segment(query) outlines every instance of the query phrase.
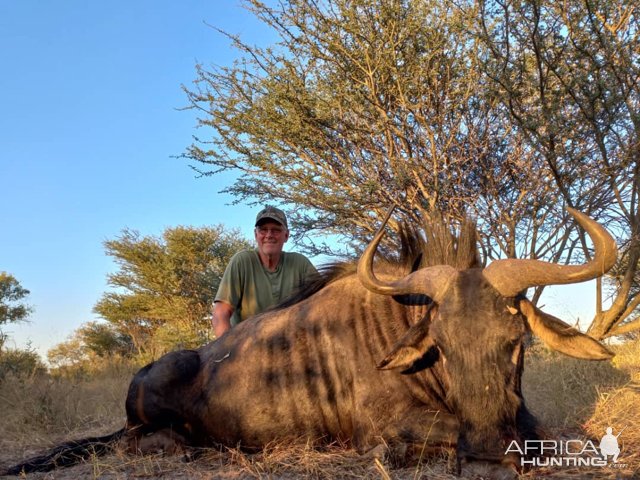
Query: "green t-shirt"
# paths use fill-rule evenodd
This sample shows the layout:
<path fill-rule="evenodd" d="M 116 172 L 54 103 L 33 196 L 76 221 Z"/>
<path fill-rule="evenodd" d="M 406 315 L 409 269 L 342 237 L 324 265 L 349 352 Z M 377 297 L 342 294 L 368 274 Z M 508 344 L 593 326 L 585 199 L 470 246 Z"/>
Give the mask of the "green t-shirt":
<path fill-rule="evenodd" d="M 234 326 L 249 317 L 261 312 L 285 299 L 309 277 L 317 272 L 313 265 L 304 255 L 290 252 L 282 252 L 280 261 L 275 271 L 271 272 L 262 265 L 257 250 L 245 250 L 234 255 L 225 271 L 216 294 L 215 301 L 223 301 L 229 303 L 234 309 L 230 325 Z"/>

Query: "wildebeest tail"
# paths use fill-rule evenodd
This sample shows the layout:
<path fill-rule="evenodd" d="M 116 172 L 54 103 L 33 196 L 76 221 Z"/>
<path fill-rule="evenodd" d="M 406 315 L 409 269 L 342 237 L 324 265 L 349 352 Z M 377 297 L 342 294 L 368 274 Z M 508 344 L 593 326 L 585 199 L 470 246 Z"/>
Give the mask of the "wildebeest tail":
<path fill-rule="evenodd" d="M 93 455 L 102 455 L 110 451 L 118 440 L 122 437 L 125 432 L 125 428 L 110 434 L 99 437 L 90 437 L 83 439 L 66 442 L 52 449 L 44 455 L 33 457 L 21 463 L 11 467 L 0 475 L 19 475 L 23 473 L 40 472 L 44 472 L 52 470 L 58 467 L 63 467 L 75 465 L 87 459 Z"/>

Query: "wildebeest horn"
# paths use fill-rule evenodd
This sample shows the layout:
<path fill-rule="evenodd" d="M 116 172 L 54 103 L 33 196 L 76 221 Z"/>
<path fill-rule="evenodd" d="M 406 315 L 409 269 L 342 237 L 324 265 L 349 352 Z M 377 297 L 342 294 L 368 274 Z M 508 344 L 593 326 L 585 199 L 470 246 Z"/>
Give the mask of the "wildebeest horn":
<path fill-rule="evenodd" d="M 604 227 L 586 215 L 571 208 L 566 209 L 588 233 L 593 243 L 595 252 L 592 260 L 582 265 L 561 265 L 537 260 L 515 259 L 496 260 L 483 270 L 484 275 L 491 285 L 503 295 L 509 297 L 514 296 L 528 287 L 561 284 L 577 283 L 593 279 L 606 273 L 614 264 L 617 258 L 617 247 L 614 240 Z"/>
<path fill-rule="evenodd" d="M 364 287 L 373 292 L 384 295 L 396 295 L 416 293 L 427 295 L 437 303 L 441 299 L 452 276 L 456 273 L 456 269 L 447 265 L 428 267 L 412 273 L 401 279 L 389 282 L 384 282 L 375 277 L 373 270 L 373 261 L 376 249 L 384 234 L 384 229 L 393 211 L 393 206 L 387 214 L 376 234 L 363 253 L 358 262 L 357 269 L 358 278 Z"/>

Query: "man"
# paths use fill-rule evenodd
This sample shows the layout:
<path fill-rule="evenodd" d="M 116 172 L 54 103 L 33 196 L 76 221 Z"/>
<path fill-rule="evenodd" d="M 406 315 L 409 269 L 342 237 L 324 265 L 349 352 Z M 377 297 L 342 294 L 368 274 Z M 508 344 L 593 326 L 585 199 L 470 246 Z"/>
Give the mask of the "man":
<path fill-rule="evenodd" d="M 318 273 L 309 260 L 302 254 L 282 251 L 289 237 L 287 220 L 283 211 L 271 206 L 267 206 L 257 214 L 254 232 L 257 249 L 242 251 L 233 256 L 223 276 L 214 301 L 212 325 L 216 338 L 220 338 L 227 330 L 249 317 L 259 313 L 285 299 L 308 278 Z"/>

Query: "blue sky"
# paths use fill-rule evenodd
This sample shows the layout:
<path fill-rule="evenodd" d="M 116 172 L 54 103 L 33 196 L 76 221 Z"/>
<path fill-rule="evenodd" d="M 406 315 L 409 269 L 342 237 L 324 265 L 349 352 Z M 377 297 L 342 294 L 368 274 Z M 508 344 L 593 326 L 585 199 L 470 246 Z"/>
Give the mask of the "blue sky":
<path fill-rule="evenodd" d="M 214 25 L 258 44 L 268 39 L 270 33 L 235 0 L 213 1 L 185 0 L 181 1 L 149 0 L 97 2 L 78 1 L 50 2 L 18 0 L 0 3 L 0 108 L 0 188 L 4 205 L 0 212 L 0 270 L 12 273 L 31 294 L 28 301 L 36 308 L 29 324 L 3 328 L 21 348 L 29 339 L 43 356 L 48 348 L 66 339 L 81 323 L 96 319 L 91 308 L 107 288 L 105 276 L 116 268 L 104 253 L 102 241 L 116 237 L 125 226 L 149 235 L 159 235 L 165 227 L 180 225 L 202 226 L 220 223 L 240 229 L 250 239 L 255 208 L 228 205 L 233 199 L 218 193 L 233 180 L 229 175 L 197 179 L 185 160 L 174 158 L 185 150 L 196 132 L 195 112 L 178 110 L 188 104 L 180 85 L 193 85 L 196 63 L 226 65 L 232 62 L 234 53 L 226 38 L 206 24 Z"/>
<path fill-rule="evenodd" d="M 185 161 L 173 157 L 182 154 L 196 132 L 194 112 L 178 110 L 188 104 L 180 86 L 193 84 L 196 63 L 229 65 L 236 54 L 225 37 L 206 24 L 240 35 L 250 43 L 271 43 L 273 35 L 235 0 L 150 0 L 95 2 L 72 0 L 53 2 L 18 0 L 0 2 L 0 110 L 0 190 L 4 204 L 0 210 L 0 270 L 12 273 L 31 294 L 28 301 L 36 309 L 29 324 L 5 326 L 13 341 L 8 345 L 23 347 L 29 342 L 44 356 L 50 347 L 65 340 L 80 324 L 97 319 L 91 308 L 107 289 L 106 275 L 117 268 L 104 253 L 103 242 L 116 237 L 126 226 L 147 235 L 159 235 L 167 227 L 182 225 L 202 226 L 221 223 L 238 228 L 250 239 L 256 208 L 230 204 L 233 199 L 218 192 L 231 183 L 231 175 L 197 179 Z M 571 322 L 590 315 L 592 292 L 581 287 L 563 287 L 546 294 L 556 313 Z"/>

